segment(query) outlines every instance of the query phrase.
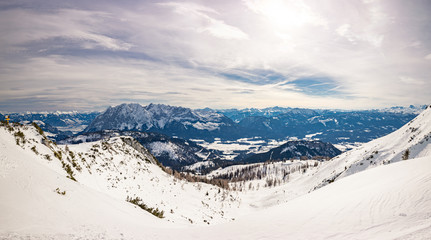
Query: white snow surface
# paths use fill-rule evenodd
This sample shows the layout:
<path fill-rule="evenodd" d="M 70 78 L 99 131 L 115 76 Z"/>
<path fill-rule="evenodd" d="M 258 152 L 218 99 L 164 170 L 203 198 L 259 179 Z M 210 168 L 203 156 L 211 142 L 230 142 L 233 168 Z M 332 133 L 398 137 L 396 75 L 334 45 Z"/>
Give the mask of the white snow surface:
<path fill-rule="evenodd" d="M 380 167 L 345 178 L 330 185 L 286 203 L 257 212 L 241 218 L 234 222 L 219 225 L 205 229 L 197 229 L 192 233 L 185 231 L 180 232 L 188 237 L 203 234 L 210 239 L 429 239 L 431 232 L 431 156 L 416 159 Z"/>
<path fill-rule="evenodd" d="M 164 154 L 168 154 L 170 158 L 175 160 L 179 160 L 177 155 L 176 152 L 176 148 L 178 147 L 170 142 L 162 142 L 158 141 L 156 142 L 152 142 L 149 147 L 151 151 L 156 157 Z"/>
<path fill-rule="evenodd" d="M 214 162 L 210 161 L 203 161 L 201 162 L 197 162 L 191 165 L 184 167 L 186 168 L 184 169 L 197 171 L 203 168 L 206 168 L 215 166 Z"/>
<path fill-rule="evenodd" d="M 425 157 L 384 166 L 350 176 L 304 196 L 283 204 L 247 214 L 234 221 L 207 227 L 187 227 L 158 219 L 126 202 L 111 197 L 68 179 L 36 161 L 26 152 L 2 141 L 0 150 L 15 154 L 18 158 L 11 159 L 2 154 L 2 173 L 0 187 L 3 193 L 0 197 L 1 221 L 0 238 L 7 239 L 201 239 L 285 239 L 329 239 L 429 239 L 431 231 L 431 157 Z M 67 192 L 65 196 L 55 193 L 56 187 Z"/>
<path fill-rule="evenodd" d="M 211 122 L 206 122 L 208 123 L 198 121 L 198 122 L 191 124 L 194 128 L 201 130 L 205 130 L 212 131 L 216 130 L 220 128 L 221 123 Z"/>
<path fill-rule="evenodd" d="M 303 173 L 299 170 L 284 184 L 275 187 L 243 192 L 223 191 L 214 186 L 177 180 L 165 173 L 156 165 L 145 161 L 149 156 L 124 143 L 119 137 L 108 140 L 110 149 L 106 143 L 100 142 L 98 147 L 91 143 L 68 146 L 76 155 L 86 156 L 87 162 L 81 162 L 82 172 L 75 171 L 76 182 L 69 180 L 58 159 L 47 160 L 43 157 L 53 151 L 41 143 L 34 128 L 23 129 L 28 143 L 17 146 L 15 137 L 2 126 L 0 130 L 0 239 L 312 239 L 431 239 L 431 142 L 431 109 L 429 108 L 416 118 L 396 132 L 370 142 L 310 169 Z M 125 196 L 139 196 L 150 206 L 165 210 L 165 219 L 159 219 L 125 201 Z M 56 151 L 64 150 L 62 157 L 66 156 L 65 146 L 49 146 Z M 409 149 L 408 160 L 402 161 L 405 150 Z M 58 187 L 60 191 L 66 191 L 65 196 L 55 192 Z M 29 148 L 34 145 L 38 151 L 37 155 Z M 186 224 L 189 218 L 193 219 L 196 224 Z M 94 160 L 88 160 L 90 155 L 94 155 Z M 205 221 L 212 222 L 208 227 Z"/>
<path fill-rule="evenodd" d="M 57 187 L 66 191 L 68 197 L 69 189 L 69 184 L 76 184 L 71 180 L 66 178 L 67 174 L 62 165 L 61 161 L 54 156 L 53 151 L 61 153 L 63 163 L 70 166 L 73 171 L 73 176 L 78 182 L 80 186 L 84 186 L 105 195 L 123 202 L 129 197 L 140 197 L 148 207 L 157 208 L 164 211 L 165 215 L 164 222 L 174 222 L 181 225 L 193 223 L 195 225 L 205 225 L 220 222 L 230 221 L 233 216 L 237 216 L 239 202 L 238 193 L 221 189 L 212 185 L 201 183 L 191 183 L 184 180 L 180 180 L 166 173 L 156 164 L 154 159 L 149 152 L 145 149 L 140 152 L 129 145 L 120 137 L 116 137 L 106 140 L 67 146 L 50 144 L 44 145 L 33 127 L 28 126 L 20 128 L 15 127 L 15 134 L 18 129 L 24 133 L 26 142 L 17 146 L 15 142 L 16 138 L 3 127 L 0 127 L 0 141 L 1 145 L 0 156 L 0 177 L 5 176 L 7 182 L 24 185 L 28 184 L 19 182 L 21 176 L 28 176 L 29 180 L 44 176 L 32 177 L 32 174 L 39 174 L 39 168 L 45 168 L 56 173 L 55 179 L 63 179 L 56 187 L 48 186 L 53 192 Z M 26 166 L 29 161 L 35 169 L 30 173 L 21 173 L 21 166 Z M 10 192 L 13 188 L 2 188 L 1 192 Z M 27 204 L 31 205 L 31 193 Z M 33 153 L 32 147 L 34 147 L 38 154 Z M 29 190 L 36 186 L 32 184 Z M 73 161 L 70 152 L 74 155 Z M 16 173 L 10 174 L 11 170 Z M 64 186 L 63 182 L 69 183 Z M 49 156 L 49 161 L 45 156 Z M 0 204 L 4 204 L 1 199 Z"/>

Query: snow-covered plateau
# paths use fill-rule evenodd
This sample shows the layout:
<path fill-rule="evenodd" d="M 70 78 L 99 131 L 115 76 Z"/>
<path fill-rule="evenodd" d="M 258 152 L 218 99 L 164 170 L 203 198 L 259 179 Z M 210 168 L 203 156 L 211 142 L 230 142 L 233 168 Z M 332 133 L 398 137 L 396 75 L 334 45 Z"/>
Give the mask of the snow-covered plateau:
<path fill-rule="evenodd" d="M 245 175 L 230 184 L 230 190 L 223 184 L 213 185 L 198 181 L 189 175 L 184 177 L 165 168 L 141 145 L 131 137 L 118 136 L 94 142 L 74 145 L 57 145 L 47 139 L 37 127 L 31 125 L 13 126 L 3 124 L 0 129 L 0 239 L 431 239 L 431 144 L 431 107 L 427 108 L 423 113 L 397 131 L 348 151 L 328 161 L 290 161 L 233 166 L 210 173 L 208 177 L 214 179 L 221 175 L 244 171 Z M 141 209 L 144 203 L 147 211 Z"/>

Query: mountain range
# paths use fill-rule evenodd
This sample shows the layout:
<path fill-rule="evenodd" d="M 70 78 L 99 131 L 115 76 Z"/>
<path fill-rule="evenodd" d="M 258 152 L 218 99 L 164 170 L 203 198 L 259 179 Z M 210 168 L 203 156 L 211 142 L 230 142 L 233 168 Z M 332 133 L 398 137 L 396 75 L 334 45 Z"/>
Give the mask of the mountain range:
<path fill-rule="evenodd" d="M 341 154 L 341 151 L 329 143 L 325 143 L 321 141 L 293 140 L 295 141 L 290 141 L 280 146 L 263 153 L 254 154 L 244 159 L 243 162 L 249 163 L 262 162 L 270 160 L 283 160 L 296 158 L 299 159 L 329 159 Z"/>
<path fill-rule="evenodd" d="M 12 113 L 1 115 L 0 113 L 0 118 L 3 119 L 5 115 L 9 116 L 11 122 L 15 122 L 26 123 L 36 122 L 44 131 L 51 133 L 50 137 L 55 140 L 61 140 L 74 135 L 84 130 L 86 126 L 92 122 L 96 116 L 100 115 L 100 112 L 78 112 L 74 111 L 70 112 L 63 112 L 58 111 L 54 112 L 34 112 L 16 113 Z"/>
<path fill-rule="evenodd" d="M 350 111 L 319 110 L 283 108 L 273 108 L 260 111 L 254 110 L 227 110 L 218 112 L 210 109 L 196 110 L 159 104 L 151 104 L 147 106 L 142 106 L 138 104 L 122 104 L 115 107 L 111 107 L 94 119 L 83 132 L 91 132 L 105 130 L 128 130 L 157 132 L 186 139 L 203 139 L 211 142 L 216 138 L 231 140 L 247 137 L 261 137 L 265 139 L 284 139 L 288 137 L 295 137 L 301 139 L 311 135 L 320 140 L 333 143 L 348 142 L 366 142 L 387 134 L 397 129 L 412 119 L 418 114 L 413 111 L 404 112 L 399 109 L 392 110 Z M 238 119 L 238 115 L 244 116 Z"/>

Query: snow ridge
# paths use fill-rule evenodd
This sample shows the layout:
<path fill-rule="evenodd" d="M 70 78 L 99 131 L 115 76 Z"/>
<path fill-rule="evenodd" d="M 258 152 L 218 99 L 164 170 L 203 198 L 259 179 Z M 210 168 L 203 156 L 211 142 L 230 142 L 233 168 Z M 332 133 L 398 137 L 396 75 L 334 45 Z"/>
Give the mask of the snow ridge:
<path fill-rule="evenodd" d="M 213 131 L 217 130 L 222 126 L 228 124 L 228 119 L 224 116 L 213 111 L 207 110 L 192 110 L 188 108 L 177 107 L 161 104 L 150 104 L 146 107 L 136 103 L 131 104 L 124 104 L 114 107 L 110 107 L 102 114 L 97 117 L 85 130 L 85 132 L 99 131 L 107 129 L 130 130 L 139 130 L 146 131 L 152 129 L 165 129 L 169 126 L 179 124 L 185 127 L 192 127 L 199 130 L 204 130 Z"/>

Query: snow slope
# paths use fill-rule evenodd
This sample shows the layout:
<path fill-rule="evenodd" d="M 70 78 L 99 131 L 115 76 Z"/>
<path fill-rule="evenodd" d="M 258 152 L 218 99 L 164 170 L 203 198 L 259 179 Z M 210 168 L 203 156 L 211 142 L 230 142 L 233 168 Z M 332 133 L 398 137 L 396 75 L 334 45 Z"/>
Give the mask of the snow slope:
<path fill-rule="evenodd" d="M 421 158 L 384 166 L 366 171 L 350 176 L 318 190 L 286 203 L 246 216 L 236 221 L 203 229 L 197 229 L 192 232 L 187 230 L 182 231 L 177 235 L 180 240 L 204 235 L 206 239 L 430 239 L 431 233 L 431 156 Z M 160 239 L 166 236 L 160 235 Z"/>
<path fill-rule="evenodd" d="M 78 183 L 124 202 L 129 197 L 134 198 L 139 197 L 149 207 L 164 211 L 164 220 L 181 224 L 207 225 L 231 220 L 238 213 L 238 207 L 241 203 L 237 193 L 220 188 L 216 186 L 198 182 L 191 183 L 177 178 L 165 172 L 159 167 L 156 159 L 134 139 L 129 137 L 116 137 L 89 143 L 83 143 L 75 145 L 56 145 L 51 143 L 38 134 L 36 129 L 31 126 L 16 126 L 9 132 L 5 127 L 0 127 L 0 142 L 6 145 L 0 153 L 1 165 L 5 166 L 0 171 L 0 176 L 5 175 L 9 177 L 18 176 L 7 174 L 15 159 L 19 158 L 24 163 L 12 168 L 18 168 L 25 165 L 25 161 L 38 163 L 66 178 L 76 179 Z M 20 131 L 24 137 L 17 137 Z M 21 155 L 14 152 L 24 152 Z"/>
<path fill-rule="evenodd" d="M 319 176 L 326 175 L 331 172 L 330 176 L 323 181 L 320 185 L 325 185 L 327 181 L 331 181 L 368 169 L 381 165 L 397 162 L 406 159 L 418 158 L 431 155 L 431 105 L 414 119 L 396 131 L 383 137 L 364 144 L 359 147 L 333 158 L 329 164 L 325 165 L 325 170 L 321 170 Z"/>
<path fill-rule="evenodd" d="M 321 164 L 291 178 L 287 183 L 271 188 L 262 188 L 258 191 L 234 192 L 220 192 L 218 188 L 209 185 L 176 180 L 156 166 L 151 159 L 136 147 L 121 138 L 114 138 L 98 143 L 90 143 L 69 147 L 43 144 L 33 127 L 18 128 L 25 134 L 25 142 L 15 128 L 12 132 L 0 127 L 0 233 L 0 239 L 210 239 L 413 239 L 428 239 L 431 234 L 431 156 L 430 151 L 431 121 L 431 109 L 428 108 L 414 120 L 399 130 L 385 137 L 378 139 Z M 54 159 L 53 151 L 62 153 L 65 164 L 74 164 L 65 157 L 71 152 L 88 160 L 78 162 L 82 168 L 81 172 L 74 167 L 74 176 L 79 182 L 72 181 L 59 160 Z M 165 210 L 166 218 L 161 220 L 123 200 L 128 196 L 140 196 L 148 205 Z M 199 224 L 185 225 L 189 217 Z M 408 160 L 401 161 L 409 148 Z M 51 162 L 45 158 L 47 154 L 51 156 Z M 37 154 L 30 148 L 36 146 Z"/>
<path fill-rule="evenodd" d="M 2 128 L 0 138 L 0 239 L 27 239 L 27 237 L 37 239 L 73 239 L 76 234 L 85 239 L 119 238 L 123 236 L 122 230 L 125 225 L 131 228 L 149 228 L 149 226 L 166 224 L 166 221 L 161 220 L 144 211 L 137 211 L 136 207 L 123 200 L 118 200 L 100 192 L 96 191 L 81 184 L 68 179 L 58 166 L 49 166 L 40 160 L 31 152 L 16 146 L 15 139 Z M 56 190 L 65 191 L 65 195 L 58 194 Z"/>
<path fill-rule="evenodd" d="M 0 188 L 4 194 L 0 195 L 0 239 L 204 239 L 368 239 L 429 239 L 431 232 L 431 157 L 425 157 L 379 167 L 350 176 L 321 189 L 286 203 L 244 216 L 232 222 L 206 227 L 188 227 L 172 224 L 157 218 L 129 204 L 88 188 L 81 184 L 72 181 L 32 159 L 28 152 L 15 147 L 2 136 L 1 151 L 13 154 L 16 158 L 12 159 L 2 154 L 1 160 L 2 168 Z M 64 196 L 55 192 L 56 187 L 67 192 Z"/>

